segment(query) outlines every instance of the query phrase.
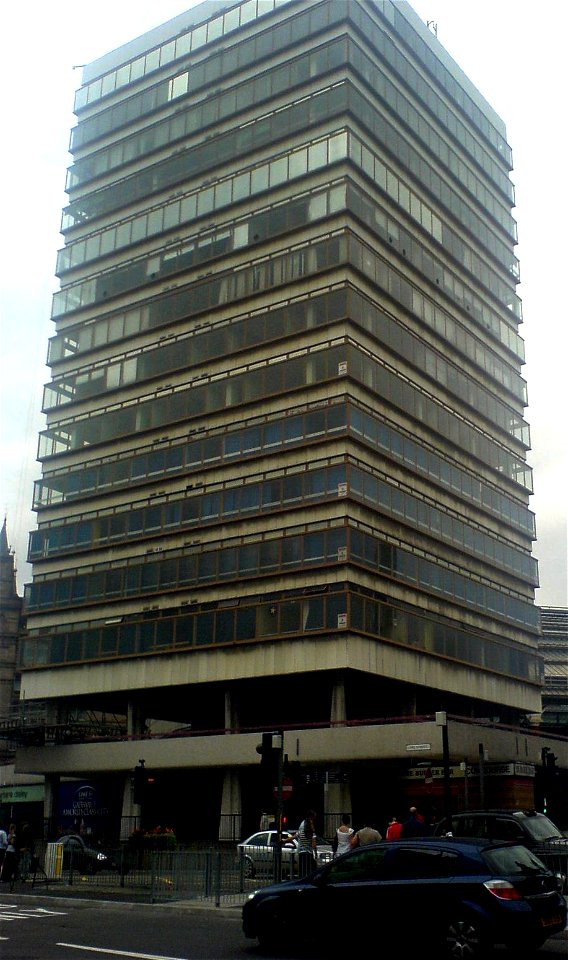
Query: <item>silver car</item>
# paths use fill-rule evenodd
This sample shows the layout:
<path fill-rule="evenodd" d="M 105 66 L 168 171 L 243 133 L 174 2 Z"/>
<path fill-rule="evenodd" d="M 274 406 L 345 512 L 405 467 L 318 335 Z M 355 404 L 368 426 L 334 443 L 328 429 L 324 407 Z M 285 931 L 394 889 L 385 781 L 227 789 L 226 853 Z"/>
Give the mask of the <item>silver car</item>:
<path fill-rule="evenodd" d="M 274 851 L 277 835 L 276 830 L 265 830 L 256 833 L 237 845 L 237 851 L 243 863 L 244 877 L 252 878 L 260 874 L 272 875 L 274 867 Z M 299 843 L 295 834 L 288 832 L 282 832 L 282 870 L 283 876 L 292 878 L 298 875 L 298 859 Z M 317 837 L 317 867 L 334 859 L 331 844 L 321 837 Z"/>

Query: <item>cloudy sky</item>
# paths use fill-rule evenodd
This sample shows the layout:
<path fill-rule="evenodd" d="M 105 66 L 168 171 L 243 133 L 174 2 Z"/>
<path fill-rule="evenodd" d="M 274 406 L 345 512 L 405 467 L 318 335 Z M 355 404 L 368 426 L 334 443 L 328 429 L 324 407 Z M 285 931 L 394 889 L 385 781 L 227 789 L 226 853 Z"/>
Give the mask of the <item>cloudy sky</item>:
<path fill-rule="evenodd" d="M 64 193 L 74 94 L 81 81 L 81 66 L 196 4 L 184 0 L 96 0 L 32 0 L 28 3 L 11 3 L 3 13 L 4 41 L 0 68 L 4 128 L 2 266 L 0 277 L 0 506 L 7 519 L 9 543 L 15 551 L 20 591 L 31 576 L 26 560 L 28 531 L 35 527 L 35 516 L 30 509 L 34 481 L 41 475 L 36 459 L 38 433 L 45 423 L 40 411 L 43 385 L 50 377 L 45 364 L 48 338 L 55 332 L 50 318 L 52 293 L 59 288 L 54 275 L 56 252 L 63 245 L 59 229 Z M 543 606 L 568 606 L 567 544 L 568 432 L 565 424 L 568 334 L 567 305 L 561 292 L 565 284 L 564 230 L 568 215 L 565 182 L 565 45 L 568 32 L 568 4 L 563 0 L 550 0 L 541 6 L 513 0 L 413 0 L 412 5 L 423 21 L 433 21 L 439 40 L 504 120 L 513 151 L 519 245 L 524 323 L 520 331 L 526 343 L 529 407 L 525 416 L 531 426 L 532 446 L 528 460 L 534 471 L 534 493 L 530 507 L 536 512 L 538 538 L 534 552 L 539 562 L 541 586 L 535 598 Z"/>

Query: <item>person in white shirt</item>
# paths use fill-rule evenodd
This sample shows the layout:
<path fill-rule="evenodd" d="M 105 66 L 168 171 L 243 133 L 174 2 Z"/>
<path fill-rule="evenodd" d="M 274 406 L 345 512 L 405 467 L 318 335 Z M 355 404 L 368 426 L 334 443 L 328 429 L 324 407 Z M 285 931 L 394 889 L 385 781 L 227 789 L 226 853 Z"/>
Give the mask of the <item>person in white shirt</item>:
<path fill-rule="evenodd" d="M 297 835 L 299 855 L 298 860 L 298 864 L 299 876 L 302 878 L 314 870 L 316 866 L 316 861 L 317 839 L 315 829 L 315 819 L 316 815 L 313 810 L 308 810 L 306 815 L 299 828 Z"/>
<path fill-rule="evenodd" d="M 6 831 L 0 827 L 0 872 L 1 874 L 2 866 L 3 862 L 8 843 L 8 839 Z"/>
<path fill-rule="evenodd" d="M 338 857 L 349 850 L 351 838 L 354 832 L 352 827 L 350 825 L 350 815 L 344 814 L 341 818 L 341 825 L 337 828 L 335 842 L 333 843 L 334 853 L 334 858 Z"/>
<path fill-rule="evenodd" d="M 15 875 L 17 855 L 16 850 L 16 825 L 12 822 L 9 826 L 7 836 L 7 844 L 2 865 L 0 872 L 0 882 L 10 882 Z"/>

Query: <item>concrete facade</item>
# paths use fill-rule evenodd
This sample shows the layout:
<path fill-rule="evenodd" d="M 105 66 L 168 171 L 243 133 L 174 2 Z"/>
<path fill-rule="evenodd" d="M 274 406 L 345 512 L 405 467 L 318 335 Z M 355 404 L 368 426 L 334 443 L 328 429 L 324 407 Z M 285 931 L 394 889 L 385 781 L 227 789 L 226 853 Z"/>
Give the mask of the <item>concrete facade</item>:
<path fill-rule="evenodd" d="M 540 708 L 542 680 L 511 156 L 504 125 L 407 4 L 298 0 L 298 2 L 204 4 L 84 68 L 57 266 L 62 289 L 53 297 L 52 381 L 45 387 L 46 430 L 39 437 L 42 473 L 34 491 L 39 527 L 30 540 L 33 581 L 26 589 L 25 697 L 50 703 L 62 727 L 82 709 L 124 718 L 124 740 L 21 749 L 20 768 L 57 777 L 71 771 L 125 776 L 143 740 L 153 765 L 196 774 L 214 767 L 217 779 L 201 789 L 214 809 L 254 818 L 257 760 L 253 745 L 263 729 L 300 729 L 311 749 L 289 754 L 306 801 L 314 787 L 321 803 L 347 803 L 351 759 L 406 761 L 405 738 L 396 725 L 440 711 L 513 727 Z M 153 732 L 164 726 L 193 730 L 181 743 L 161 740 L 154 750 Z M 381 719 L 384 723 L 361 746 L 360 728 L 330 726 Z M 323 800 L 331 764 L 339 786 L 334 801 Z M 497 753 L 514 760 L 508 734 Z"/>

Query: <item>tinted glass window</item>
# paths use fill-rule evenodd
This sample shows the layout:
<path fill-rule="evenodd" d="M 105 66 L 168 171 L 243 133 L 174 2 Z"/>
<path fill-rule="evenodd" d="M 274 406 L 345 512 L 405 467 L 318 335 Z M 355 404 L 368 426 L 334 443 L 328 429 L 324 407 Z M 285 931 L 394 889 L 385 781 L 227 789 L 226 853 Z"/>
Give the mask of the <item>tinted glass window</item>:
<path fill-rule="evenodd" d="M 515 874 L 523 874 L 532 872 L 536 869 L 545 871 L 547 869 L 540 859 L 526 847 L 518 845 L 500 848 L 496 850 L 483 852 L 482 858 L 492 873 L 508 876 Z"/>
<path fill-rule="evenodd" d="M 487 836 L 486 827 L 486 818 L 482 816 L 480 817 L 471 817 L 455 818 L 452 822 L 452 833 L 458 837 L 477 837 L 484 838 Z"/>
<path fill-rule="evenodd" d="M 542 840 L 561 837 L 560 831 L 553 822 L 549 820 L 547 816 L 541 815 L 539 816 L 526 816 L 522 822 L 523 829 L 535 840 Z"/>
<path fill-rule="evenodd" d="M 259 833 L 251 839 L 250 844 L 255 846 L 268 845 L 269 837 L 269 833 Z"/>
<path fill-rule="evenodd" d="M 442 878 L 462 873 L 459 867 L 459 858 L 457 853 L 425 847 L 420 849 L 398 849 L 393 851 L 394 855 L 388 860 L 387 873 L 389 878 L 404 879 Z"/>
<path fill-rule="evenodd" d="M 362 882 L 376 880 L 383 877 L 385 855 L 387 851 L 387 847 L 368 850 L 363 849 L 356 854 L 332 865 L 327 874 L 327 883 L 345 883 Z"/>
<path fill-rule="evenodd" d="M 522 841 L 525 835 L 520 825 L 516 821 L 505 819 L 496 818 L 489 822 L 489 830 L 490 836 L 499 839 Z"/>

